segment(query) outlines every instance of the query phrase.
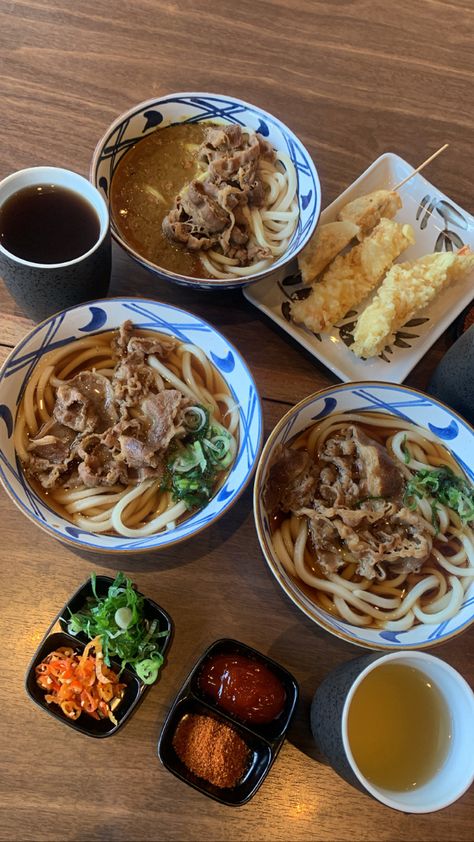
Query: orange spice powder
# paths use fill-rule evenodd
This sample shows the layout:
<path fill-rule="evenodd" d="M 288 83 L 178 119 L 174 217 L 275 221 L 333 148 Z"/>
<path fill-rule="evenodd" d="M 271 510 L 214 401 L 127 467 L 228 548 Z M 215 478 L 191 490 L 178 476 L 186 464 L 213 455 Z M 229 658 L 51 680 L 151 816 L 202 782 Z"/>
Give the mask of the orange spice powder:
<path fill-rule="evenodd" d="M 210 716 L 195 714 L 186 714 L 179 722 L 173 737 L 172 743 L 177 755 L 190 771 L 219 788 L 232 788 L 240 781 L 249 765 L 250 752 L 246 744 L 231 726 Z"/>

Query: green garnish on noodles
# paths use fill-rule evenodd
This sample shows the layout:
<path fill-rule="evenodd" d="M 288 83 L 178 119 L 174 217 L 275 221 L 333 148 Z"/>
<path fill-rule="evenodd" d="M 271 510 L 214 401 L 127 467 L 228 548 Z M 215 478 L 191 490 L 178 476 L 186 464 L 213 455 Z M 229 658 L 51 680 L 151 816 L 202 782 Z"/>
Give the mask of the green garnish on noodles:
<path fill-rule="evenodd" d="M 168 452 L 167 469 L 163 487 L 170 491 L 175 501 L 183 501 L 188 508 L 201 507 L 207 504 L 214 490 L 219 474 L 230 466 L 234 455 L 232 446 L 233 438 L 226 428 L 212 421 L 207 408 L 195 405 L 186 411 L 184 423 L 188 434 L 178 443 L 174 443 Z"/>
<path fill-rule="evenodd" d="M 145 683 L 150 684 L 155 681 L 163 661 L 161 652 L 163 639 L 169 635 L 169 630 L 160 631 L 158 618 L 150 621 L 145 618 L 144 611 L 145 600 L 134 588 L 131 580 L 120 571 L 108 589 L 107 597 L 98 597 L 96 590 L 96 574 L 91 575 L 92 596 L 88 598 L 86 607 L 81 611 L 71 614 L 68 624 L 68 632 L 73 635 L 83 632 L 91 639 L 100 636 L 105 663 L 109 666 L 112 657 L 121 661 L 122 669 L 127 665 L 132 667 L 137 674 Z"/>
<path fill-rule="evenodd" d="M 457 513 L 463 524 L 465 524 L 474 519 L 474 489 L 464 478 L 456 475 L 449 466 L 442 466 L 435 469 L 420 469 L 407 484 L 404 496 L 404 504 L 415 510 L 418 499 L 429 497 L 433 498 L 432 509 L 433 515 L 437 520 L 436 509 L 436 502 L 444 505 Z"/>

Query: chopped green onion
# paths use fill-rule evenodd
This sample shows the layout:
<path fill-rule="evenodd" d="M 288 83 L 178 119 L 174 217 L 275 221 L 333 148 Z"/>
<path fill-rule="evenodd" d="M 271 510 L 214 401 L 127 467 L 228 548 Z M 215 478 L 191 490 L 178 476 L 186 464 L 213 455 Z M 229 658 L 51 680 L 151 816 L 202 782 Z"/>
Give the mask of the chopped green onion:
<path fill-rule="evenodd" d="M 120 629 L 125 630 L 129 627 L 132 621 L 133 617 L 132 612 L 129 607 L 125 606 L 116 610 L 114 617 L 115 621 L 117 625 Z"/>
<path fill-rule="evenodd" d="M 441 466 L 435 469 L 420 469 L 407 484 L 404 496 L 404 504 L 414 510 L 417 505 L 417 499 L 429 497 L 441 504 L 446 506 L 456 512 L 464 524 L 474 520 L 474 489 L 463 477 L 457 476 L 449 466 Z M 432 511 L 437 524 L 438 518 L 432 503 Z"/>
<path fill-rule="evenodd" d="M 403 454 L 404 458 L 404 462 L 407 466 L 409 464 L 411 460 L 411 456 L 409 451 L 407 447 L 407 438 L 406 434 L 405 434 L 401 444 L 401 450 Z"/>
<path fill-rule="evenodd" d="M 142 668 L 149 677 L 145 683 L 152 683 L 156 678 L 163 659 L 161 652 L 162 644 L 161 639 L 169 635 L 168 630 L 160 631 L 158 620 L 148 621 L 144 614 L 145 604 L 144 598 L 136 592 L 130 579 L 120 572 L 108 589 L 107 595 L 102 598 L 97 595 L 95 574 L 91 574 L 91 588 L 93 596 L 89 597 L 84 609 L 70 616 L 68 630 L 73 636 L 83 631 L 90 640 L 100 634 L 105 663 L 110 667 L 110 658 L 120 659 L 122 668 L 129 664 L 139 676 L 140 664 L 153 661 L 153 670 Z"/>
<path fill-rule="evenodd" d="M 208 426 L 209 415 L 203 407 L 197 405 L 186 408 L 184 412 L 184 427 L 190 432 L 195 433 L 199 432 Z"/>

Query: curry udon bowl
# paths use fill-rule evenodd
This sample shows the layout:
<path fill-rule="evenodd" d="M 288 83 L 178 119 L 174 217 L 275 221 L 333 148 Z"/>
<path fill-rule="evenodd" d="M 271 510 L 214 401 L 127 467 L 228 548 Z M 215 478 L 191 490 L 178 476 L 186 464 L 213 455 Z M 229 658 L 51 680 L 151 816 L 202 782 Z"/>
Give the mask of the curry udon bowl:
<path fill-rule="evenodd" d="M 149 300 L 117 298 L 96 301 L 63 311 L 36 326 L 15 348 L 0 371 L 0 478 L 7 493 L 20 510 L 36 525 L 54 537 L 79 549 L 109 553 L 127 553 L 151 551 L 167 548 L 192 537 L 213 523 L 235 503 L 252 477 L 262 443 L 262 414 L 259 396 L 252 377 L 244 361 L 234 347 L 212 326 L 192 314 L 169 305 Z M 19 434 L 19 407 L 28 385 L 38 373 L 42 360 L 51 360 L 58 350 L 76 349 L 75 345 L 86 338 L 97 339 L 97 343 L 108 342 L 108 333 L 119 327 L 127 320 L 131 320 L 135 329 L 145 331 L 152 337 L 156 333 L 177 338 L 180 349 L 185 342 L 197 348 L 197 354 L 204 353 L 219 384 L 226 399 L 223 410 L 234 414 L 231 461 L 227 460 L 225 467 L 210 490 L 210 498 L 204 506 L 191 508 L 159 531 L 146 535 L 111 534 L 108 529 L 100 533 L 91 531 L 82 518 L 77 522 L 83 505 L 79 498 L 74 506 L 75 514 L 53 505 L 49 496 L 27 478 L 15 448 L 15 433 Z M 79 496 L 89 493 L 86 488 Z"/>
<path fill-rule="evenodd" d="M 111 212 L 111 231 L 114 238 L 129 255 L 164 280 L 203 289 L 230 288 L 250 284 L 272 274 L 282 277 L 294 268 L 289 265 L 308 241 L 318 221 L 321 202 L 321 191 L 317 171 L 307 150 L 289 128 L 277 118 L 258 107 L 229 96 L 204 93 L 177 93 L 140 103 L 122 114 L 111 124 L 95 148 L 90 170 L 90 178 L 109 204 Z M 256 266 L 255 271 L 242 277 L 214 277 L 207 271 L 198 271 L 203 277 L 192 277 L 189 270 L 174 266 L 167 268 L 161 264 L 157 255 L 152 256 L 148 245 L 137 236 L 135 219 L 130 224 L 130 238 L 123 230 L 123 221 L 118 216 L 131 212 L 125 207 L 115 208 L 114 192 L 123 157 L 154 133 L 160 132 L 169 127 L 185 125 L 190 129 L 209 122 L 216 124 L 231 124 L 257 131 L 275 150 L 290 159 L 288 170 L 294 168 L 293 180 L 296 184 L 297 220 L 283 253 L 277 255 L 270 265 L 262 267 Z M 156 202 L 169 202 L 161 194 L 164 190 L 163 185 L 145 183 L 136 188 L 142 198 L 150 191 L 149 202 L 155 203 L 151 209 L 141 207 L 136 219 L 142 219 L 150 213 L 155 213 Z M 189 180 L 189 171 L 180 167 L 177 186 L 173 191 L 174 197 Z M 154 237 L 154 231 L 163 239 L 160 219 L 145 236 L 149 239 Z M 278 219 L 272 225 L 278 229 Z M 133 166 L 133 180 L 137 169 Z M 285 178 L 287 173 L 283 164 Z"/>
<path fill-rule="evenodd" d="M 411 495 L 403 501 L 411 477 L 424 469 L 431 471 L 449 463 L 472 484 L 474 477 L 474 430 L 461 416 L 434 398 L 409 387 L 379 382 L 359 382 L 335 386 L 309 396 L 287 412 L 269 436 L 258 464 L 254 488 L 254 515 L 260 545 L 271 571 L 286 594 L 304 614 L 327 631 L 358 646 L 381 650 L 425 648 L 444 642 L 466 629 L 474 621 L 474 547 L 472 529 L 462 525 L 458 516 L 446 514 L 447 509 L 437 502 L 436 527 L 431 503 Z M 292 516 L 275 509 L 268 485 L 270 469 L 280 457 L 282 446 L 297 445 L 308 453 L 324 453 L 334 465 L 339 450 L 325 451 L 332 424 L 356 424 L 368 437 L 383 444 L 392 434 L 401 458 L 397 464 L 397 476 L 403 477 L 398 507 L 406 506 L 399 523 L 404 525 L 400 544 L 395 544 L 395 554 L 374 567 L 374 578 L 364 569 L 361 576 L 353 552 L 352 534 L 335 511 L 325 508 L 326 521 L 314 515 L 315 499 L 321 496 L 322 480 L 306 501 L 283 500 L 282 507 L 294 506 Z M 425 557 L 420 563 L 401 562 L 406 532 L 421 547 L 421 534 L 426 534 Z M 389 491 L 379 492 L 365 508 L 389 507 Z M 344 516 L 348 524 L 358 520 L 364 499 L 359 499 Z M 304 496 L 305 470 L 300 465 L 297 484 Z M 336 486 L 340 469 L 330 468 L 329 486 Z M 339 540 L 330 519 L 339 517 Z M 318 553 L 327 560 L 325 568 L 317 564 Z M 366 543 L 357 559 L 368 558 Z M 382 473 L 385 478 L 390 470 L 390 463 L 384 463 Z M 388 539 L 375 531 L 376 544 Z M 380 528 L 383 533 L 387 522 L 381 517 Z M 288 475 L 285 486 L 295 485 Z M 361 538 L 369 543 L 374 539 L 369 535 Z M 363 527 L 370 532 L 370 523 L 366 520 Z M 315 431 L 311 439 L 306 436 L 310 429 Z M 424 506 L 423 522 L 419 506 Z"/>

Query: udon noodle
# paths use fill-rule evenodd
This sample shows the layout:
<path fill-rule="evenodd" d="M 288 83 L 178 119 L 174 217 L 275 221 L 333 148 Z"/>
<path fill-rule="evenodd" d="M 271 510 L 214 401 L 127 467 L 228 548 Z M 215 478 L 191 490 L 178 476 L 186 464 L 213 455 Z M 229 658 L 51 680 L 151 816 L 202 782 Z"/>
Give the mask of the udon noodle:
<path fill-rule="evenodd" d="M 471 520 L 464 522 L 456 511 L 429 496 L 412 496 L 409 507 L 421 518 L 422 532 L 430 537 L 431 551 L 419 570 L 404 570 L 395 564 L 376 565 L 374 578 L 368 578 L 357 572 L 358 561 L 342 541 L 340 562 L 335 572 L 322 571 L 310 532 L 309 510 L 276 513 L 272 538 L 274 549 L 285 571 L 321 609 L 355 626 L 382 628 L 397 631 L 406 630 L 419 623 L 435 624 L 446 621 L 459 611 L 474 575 L 474 538 Z M 421 471 L 448 466 L 456 477 L 466 479 L 455 459 L 432 433 L 400 418 L 377 413 L 335 413 L 325 420 L 312 426 L 291 442 L 291 449 L 306 451 L 315 462 L 329 438 L 340 433 L 350 425 L 355 425 L 374 440 L 383 445 L 403 475 L 405 486 Z"/>
<path fill-rule="evenodd" d="M 247 266 L 241 266 L 238 259 L 228 257 L 214 249 L 200 253 L 200 261 L 211 277 L 222 278 L 249 276 L 266 269 L 286 251 L 296 228 L 299 214 L 297 192 L 297 178 L 294 165 L 286 153 L 275 151 L 276 158 L 274 162 L 261 159 L 259 163 L 259 174 L 265 188 L 265 203 L 263 208 L 244 206 L 242 210 L 249 228 L 249 237 L 248 248 L 265 248 L 271 253 L 271 257 L 255 261 Z"/>
<path fill-rule="evenodd" d="M 140 393 L 143 383 L 136 379 L 131 381 L 139 397 L 124 403 L 113 399 L 114 423 L 107 432 L 93 431 L 89 438 L 93 440 L 92 455 L 100 453 L 105 460 L 111 448 L 116 447 L 115 463 L 108 464 L 126 477 L 125 481 L 110 482 L 103 468 L 100 480 L 94 486 L 80 481 L 74 456 L 56 470 L 57 480 L 51 481 L 56 465 L 50 464 L 42 485 L 34 471 L 32 452 L 42 455 L 57 436 L 78 435 L 62 424 L 58 426 L 56 408 L 61 387 L 77 383 L 77 374 L 90 371 L 100 385 L 107 380 L 112 390 L 117 388 L 117 369 L 124 360 L 117 359 L 116 332 L 109 332 L 80 339 L 46 354 L 34 370 L 27 384 L 18 412 L 15 428 L 15 448 L 30 482 L 50 507 L 79 528 L 96 533 L 110 533 L 132 538 L 148 536 L 165 529 L 171 529 L 193 509 L 193 499 L 177 499 L 173 486 L 163 481 L 172 474 L 181 479 L 190 467 L 199 473 L 199 465 L 189 461 L 190 440 L 194 441 L 183 419 L 208 424 L 200 441 L 201 467 L 206 473 L 211 497 L 222 483 L 236 454 L 239 419 L 239 411 L 226 385 L 203 351 L 195 345 L 174 341 L 164 357 L 156 352 L 143 355 L 140 377 L 147 382 L 147 390 Z M 150 453 L 148 461 L 156 470 L 133 461 L 123 462 L 126 457 L 118 448 L 124 439 L 118 435 L 128 426 L 132 431 L 148 429 L 151 422 L 144 426 L 143 415 L 147 394 L 154 399 L 161 395 L 170 396 L 172 390 L 185 408 L 175 415 L 172 439 L 162 453 Z M 170 344 L 170 338 L 152 331 L 134 331 L 128 335 L 140 340 L 160 340 Z M 114 429 L 116 445 L 105 444 L 102 450 L 93 450 Z M 212 471 L 207 470 L 203 452 L 213 455 Z M 144 449 L 144 443 L 131 439 L 129 434 L 125 442 Z"/>

